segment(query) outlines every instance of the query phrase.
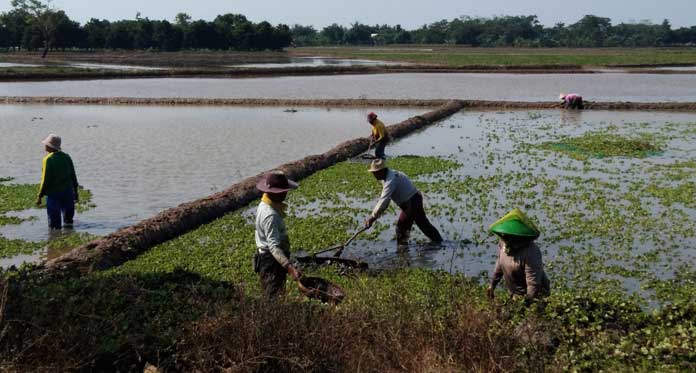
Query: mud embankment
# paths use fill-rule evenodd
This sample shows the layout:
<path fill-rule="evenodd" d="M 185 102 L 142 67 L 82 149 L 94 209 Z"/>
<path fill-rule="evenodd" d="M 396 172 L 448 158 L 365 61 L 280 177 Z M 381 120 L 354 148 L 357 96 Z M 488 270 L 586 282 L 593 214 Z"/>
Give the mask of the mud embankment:
<path fill-rule="evenodd" d="M 217 194 L 167 210 L 151 218 L 84 245 L 63 256 L 43 263 L 38 269 L 38 273 L 50 276 L 71 276 L 114 267 L 134 258 L 154 246 L 174 238 L 247 205 L 261 196 L 255 187 L 260 174 L 244 180 Z M 341 144 L 324 154 L 309 156 L 301 160 L 285 164 L 276 168 L 283 171 L 292 179 L 301 180 L 319 171 L 358 155 L 367 150 L 369 141 L 365 137 L 348 141 Z M 428 125 L 452 115 L 464 107 L 463 102 L 453 101 L 433 111 L 414 117 L 388 128 L 391 136 L 396 139 L 403 137 Z"/>
<path fill-rule="evenodd" d="M 34 104 L 57 105 L 123 105 L 132 106 L 136 105 L 147 106 L 242 106 L 313 107 L 438 107 L 453 101 L 460 103 L 464 108 L 482 110 L 544 110 L 561 108 L 558 102 L 498 101 L 480 100 L 463 100 L 441 99 L 429 100 L 407 99 L 235 99 L 213 98 L 148 98 L 126 97 L 54 97 L 6 96 L 0 98 L 0 104 Z M 655 102 L 651 103 L 635 102 L 599 102 L 585 101 L 585 110 L 668 111 L 696 111 L 696 102 Z"/>
<path fill-rule="evenodd" d="M 148 98 L 126 97 L 47 97 L 17 96 L 0 97 L 0 104 L 35 104 L 58 105 L 124 105 L 131 106 L 135 105 L 150 106 L 270 106 L 289 107 L 300 106 L 323 107 L 360 107 L 364 106 L 377 107 L 435 107 L 444 105 L 453 100 L 380 99 L 259 99 L 247 98 L 241 99 L 209 98 Z"/>
<path fill-rule="evenodd" d="M 551 65 L 523 66 L 513 66 L 479 65 L 453 67 L 438 65 L 415 65 L 355 66 L 284 67 L 264 68 L 246 68 L 242 67 L 230 68 L 175 68 L 159 70 L 119 70 L 68 68 L 56 71 L 49 69 L 45 71 L 40 68 L 24 69 L 16 69 L 0 71 L 0 82 L 41 81 L 84 80 L 133 79 L 162 78 L 252 78 L 290 76 L 310 76 L 333 75 L 368 74 L 407 73 L 494 73 L 539 74 L 547 73 L 560 74 L 592 74 L 597 72 L 584 69 L 580 66 Z"/>

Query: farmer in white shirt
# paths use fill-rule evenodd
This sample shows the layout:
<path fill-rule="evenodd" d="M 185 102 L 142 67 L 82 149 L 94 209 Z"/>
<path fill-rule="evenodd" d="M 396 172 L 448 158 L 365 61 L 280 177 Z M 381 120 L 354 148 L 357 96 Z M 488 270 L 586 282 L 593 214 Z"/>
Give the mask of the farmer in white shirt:
<path fill-rule="evenodd" d="M 371 227 L 374 223 L 384 212 L 388 207 L 392 199 L 402 210 L 397 222 L 396 232 L 397 244 L 400 246 L 408 245 L 408 237 L 414 221 L 421 231 L 433 242 L 442 242 L 443 239 L 438 231 L 430 222 L 427 217 L 423 207 L 423 199 L 421 194 L 406 175 L 399 171 L 388 169 L 383 159 L 377 159 L 372 162 L 368 171 L 372 173 L 374 177 L 383 184 L 382 192 L 380 197 L 370 216 L 365 220 L 365 227 Z"/>
<path fill-rule="evenodd" d="M 284 294 L 287 275 L 289 272 L 293 279 L 298 280 L 303 275 L 289 262 L 290 250 L 290 242 L 284 220 L 287 205 L 283 202 L 287 196 L 287 192 L 298 187 L 297 183 L 287 178 L 282 172 L 276 171 L 268 174 L 261 178 L 257 184 L 257 189 L 264 193 L 258 208 L 255 226 L 255 239 L 257 251 L 254 257 L 254 271 L 259 274 L 263 291 L 267 296 L 272 297 Z"/>

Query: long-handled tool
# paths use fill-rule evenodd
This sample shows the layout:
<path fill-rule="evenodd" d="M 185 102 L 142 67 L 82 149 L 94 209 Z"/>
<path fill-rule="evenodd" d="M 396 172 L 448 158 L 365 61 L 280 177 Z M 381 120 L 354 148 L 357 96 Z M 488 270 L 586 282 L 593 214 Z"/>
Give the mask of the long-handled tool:
<path fill-rule="evenodd" d="M 360 234 L 366 231 L 370 227 L 364 227 L 359 230 L 343 244 L 339 245 L 317 252 L 313 254 L 314 257 L 320 254 L 335 250 L 337 250 L 335 254 L 333 256 L 337 258 L 340 257 L 342 253 L 346 246 L 347 246 Z"/>

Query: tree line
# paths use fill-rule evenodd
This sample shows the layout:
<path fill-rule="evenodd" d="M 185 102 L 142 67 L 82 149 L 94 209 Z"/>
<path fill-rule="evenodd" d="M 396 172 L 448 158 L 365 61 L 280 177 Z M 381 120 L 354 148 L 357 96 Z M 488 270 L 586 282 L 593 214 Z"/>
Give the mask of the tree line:
<path fill-rule="evenodd" d="M 286 25 L 281 24 L 274 26 L 265 21 L 256 24 L 240 14 L 226 14 L 217 16 L 213 21 L 193 20 L 185 13 L 178 14 L 172 24 L 166 20 L 152 20 L 136 15 L 135 19 L 111 22 L 107 20 L 91 19 L 83 25 L 70 19 L 64 11 L 52 8 L 49 3 L 38 0 L 12 0 L 13 9 L 0 14 L 0 48 L 16 50 L 44 50 L 44 56 L 50 49 L 81 49 L 86 50 L 109 49 L 139 50 L 148 49 L 164 51 L 195 50 L 280 50 L 292 44 L 291 29 Z"/>
<path fill-rule="evenodd" d="M 294 25 L 292 31 L 294 43 L 299 46 L 393 44 L 448 44 L 487 47 L 648 47 L 686 45 L 696 45 L 696 26 L 673 29 L 668 20 L 664 20 L 660 25 L 646 21 L 613 25 L 610 18 L 586 15 L 577 22 L 569 25 L 559 23 L 551 27 L 543 27 L 535 15 L 529 16 L 503 16 L 490 18 L 464 17 L 436 22 L 413 30 L 405 30 L 401 26 L 379 25 L 371 26 L 356 22 L 349 27 L 333 24 L 319 31 L 310 26 Z"/>
<path fill-rule="evenodd" d="M 658 25 L 649 22 L 612 24 L 609 18 L 587 15 L 575 23 L 568 25 L 559 23 L 551 27 L 543 27 L 536 16 L 504 16 L 489 18 L 464 17 L 436 22 L 413 30 L 406 30 L 400 26 L 380 25 L 371 26 L 357 22 L 348 27 L 333 24 L 318 30 L 311 26 L 295 25 L 291 28 L 283 24 L 274 26 L 265 21 L 256 24 L 240 14 L 226 14 L 217 16 L 213 21 L 193 20 L 185 13 L 178 14 L 173 22 L 143 18 L 138 14 L 133 20 L 107 21 L 93 18 L 83 25 L 70 19 L 64 11 L 51 7 L 50 1 L 34 0 L 12 0 L 13 9 L 0 14 L 0 48 L 15 50 L 43 50 L 45 55 L 50 49 L 76 49 L 89 50 L 106 49 L 175 51 L 184 50 L 280 50 L 289 46 L 402 44 L 451 44 L 490 47 L 644 47 L 696 44 L 696 26 L 673 29 L 667 19 Z"/>

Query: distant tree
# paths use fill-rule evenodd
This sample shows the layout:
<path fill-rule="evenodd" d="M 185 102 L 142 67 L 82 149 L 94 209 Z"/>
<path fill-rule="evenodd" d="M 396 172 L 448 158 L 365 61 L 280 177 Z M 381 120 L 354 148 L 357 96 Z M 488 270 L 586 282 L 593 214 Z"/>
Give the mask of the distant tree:
<path fill-rule="evenodd" d="M 71 20 L 63 11 L 57 11 L 57 17 L 58 17 L 53 47 L 62 49 L 71 48 L 84 48 L 86 43 L 86 38 L 84 30 L 81 28 L 79 23 Z"/>
<path fill-rule="evenodd" d="M 337 45 L 345 43 L 345 36 L 346 32 L 345 28 L 335 23 L 322 29 L 321 35 L 327 44 L 332 45 Z"/>
<path fill-rule="evenodd" d="M 345 34 L 345 39 L 346 43 L 356 45 L 354 44 L 365 45 L 372 44 L 372 39 L 371 35 L 375 32 L 375 28 L 358 22 L 354 22 Z"/>
<path fill-rule="evenodd" d="M 167 51 L 177 51 L 181 49 L 183 40 L 183 31 L 179 28 L 174 26 L 166 20 L 162 21 L 157 21 L 153 22 L 153 31 L 152 38 L 154 47 L 160 50 Z"/>
<path fill-rule="evenodd" d="M 191 20 L 191 16 L 186 13 L 178 13 L 175 17 L 175 25 L 184 27 L 188 26 Z"/>
<path fill-rule="evenodd" d="M 292 40 L 295 46 L 313 46 L 319 44 L 319 34 L 315 28 L 311 26 L 304 26 L 296 24 L 291 28 Z"/>
<path fill-rule="evenodd" d="M 217 33 L 213 23 L 202 20 L 198 20 L 190 23 L 184 32 L 184 45 L 186 48 L 197 49 L 219 49 L 221 36 Z"/>
<path fill-rule="evenodd" d="M 22 45 L 22 41 L 25 31 L 29 28 L 28 19 L 28 15 L 24 12 L 18 9 L 14 9 L 6 13 L 0 14 L 0 22 L 6 31 L 6 38 L 3 42 L 7 47 L 15 49 L 21 49 Z"/>
<path fill-rule="evenodd" d="M 86 40 L 86 48 L 91 49 L 98 49 L 105 48 L 107 45 L 106 41 L 109 34 L 111 25 L 109 21 L 105 20 L 100 20 L 92 18 L 84 25 L 83 29 L 85 34 Z"/>
<path fill-rule="evenodd" d="M 45 58 L 52 44 L 55 40 L 55 34 L 58 24 L 60 16 L 56 10 L 51 5 L 51 0 L 45 0 L 45 2 L 38 0 L 11 0 L 12 7 L 23 12 L 28 18 L 28 22 L 33 28 L 39 32 L 43 42 L 44 49 L 41 58 Z"/>
<path fill-rule="evenodd" d="M 133 21 L 119 21 L 111 23 L 105 42 L 105 47 L 112 49 L 132 49 L 134 40 L 132 31 L 133 27 Z"/>

